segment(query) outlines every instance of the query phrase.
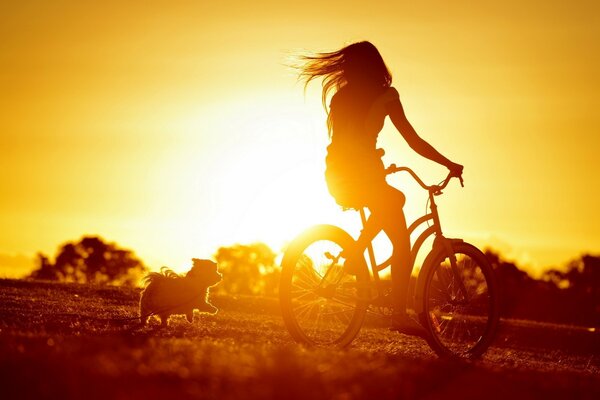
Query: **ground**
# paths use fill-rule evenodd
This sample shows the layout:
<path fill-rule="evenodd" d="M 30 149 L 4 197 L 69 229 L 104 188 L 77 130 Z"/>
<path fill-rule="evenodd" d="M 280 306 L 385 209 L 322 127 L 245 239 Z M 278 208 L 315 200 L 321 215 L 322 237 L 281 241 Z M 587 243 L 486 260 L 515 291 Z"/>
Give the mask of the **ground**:
<path fill-rule="evenodd" d="M 384 326 L 366 326 L 348 350 L 304 348 L 294 343 L 283 326 L 277 299 L 215 295 L 212 302 L 222 310 L 216 315 L 196 315 L 191 325 L 182 316 L 172 316 L 168 328 L 160 328 L 157 320 L 142 328 L 135 321 L 113 320 L 137 315 L 138 289 L 9 280 L 0 280 L 0 390 L 3 399 L 13 398 L 108 399 L 198 398 L 215 399 L 338 399 L 459 398 L 464 399 L 569 398 L 600 399 L 600 336 L 592 330 L 526 321 L 502 320 L 502 330 L 494 345 L 479 362 L 456 362 L 439 359 L 421 339 L 390 332 Z"/>

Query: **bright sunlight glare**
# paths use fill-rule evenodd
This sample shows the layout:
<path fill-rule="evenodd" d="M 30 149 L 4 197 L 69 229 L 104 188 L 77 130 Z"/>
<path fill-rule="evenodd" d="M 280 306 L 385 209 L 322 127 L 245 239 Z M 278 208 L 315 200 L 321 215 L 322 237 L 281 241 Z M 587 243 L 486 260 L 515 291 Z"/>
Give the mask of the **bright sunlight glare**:
<path fill-rule="evenodd" d="M 193 111 L 174 119 L 172 129 L 182 133 L 183 149 L 174 148 L 172 156 L 166 158 L 158 173 L 164 189 L 155 210 L 170 210 L 170 235 L 163 237 L 161 245 L 175 262 L 173 268 L 182 271 L 188 269 L 190 256 L 201 252 L 215 251 L 218 247 L 239 243 L 265 242 L 276 251 L 280 250 L 301 231 L 317 223 L 339 224 L 357 235 L 360 228 L 358 214 L 344 213 L 334 202 L 327 190 L 324 178 L 324 158 L 328 141 L 321 104 L 307 104 L 300 92 L 283 99 L 267 94 L 220 104 L 201 114 L 193 115 Z M 205 226 L 213 227 L 210 243 L 198 243 Z M 202 132 L 207 129 L 220 133 L 219 142 L 209 142 Z M 210 199 L 210 209 L 200 209 L 198 204 L 207 204 L 206 198 Z M 177 254 L 174 249 L 182 247 L 187 251 Z M 213 150 L 208 154 L 200 150 L 207 147 Z"/>
<path fill-rule="evenodd" d="M 219 193 L 224 205 L 223 209 L 232 211 L 228 214 L 232 218 L 223 228 L 222 235 L 225 243 L 233 241 L 263 241 L 272 246 L 277 250 L 303 229 L 315 223 L 335 220 L 340 211 L 328 194 L 323 176 L 325 150 L 327 139 L 321 109 L 311 109 L 301 102 L 295 106 L 283 106 L 273 103 L 248 110 L 234 110 L 243 114 L 242 123 L 228 130 L 239 144 L 227 151 L 227 157 L 219 161 L 218 171 L 215 175 L 221 184 Z"/>

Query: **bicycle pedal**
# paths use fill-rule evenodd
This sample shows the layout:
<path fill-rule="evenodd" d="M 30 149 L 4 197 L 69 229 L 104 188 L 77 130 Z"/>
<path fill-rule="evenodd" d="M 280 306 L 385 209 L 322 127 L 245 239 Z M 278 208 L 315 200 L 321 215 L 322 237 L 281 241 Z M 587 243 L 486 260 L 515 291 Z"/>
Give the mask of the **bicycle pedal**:
<path fill-rule="evenodd" d="M 430 319 L 432 323 L 433 327 L 437 333 L 439 333 L 443 330 L 442 329 L 441 325 L 438 319 L 433 312 L 430 312 Z"/>

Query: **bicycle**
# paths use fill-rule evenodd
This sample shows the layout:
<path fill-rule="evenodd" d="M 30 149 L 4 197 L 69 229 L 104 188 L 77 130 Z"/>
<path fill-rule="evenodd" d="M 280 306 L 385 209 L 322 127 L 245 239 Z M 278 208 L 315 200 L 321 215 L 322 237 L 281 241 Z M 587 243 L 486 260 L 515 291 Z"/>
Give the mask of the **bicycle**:
<path fill-rule="evenodd" d="M 428 224 L 411 246 L 410 268 L 413 268 L 418 253 L 426 239 L 434 235 L 433 247 L 426 257 L 417 278 L 414 305 L 419 321 L 426 331 L 425 339 L 433 350 L 441 357 L 474 359 L 480 357 L 492 343 L 499 322 L 498 290 L 492 267 L 483 253 L 476 247 L 459 239 L 446 238 L 442 232 L 435 196 L 441 195 L 452 177 L 451 173 L 440 184 L 428 186 L 409 168 L 392 165 L 385 170 L 389 174 L 404 171 L 409 173 L 423 189 L 428 191 L 429 212 L 414 221 L 408 228 L 409 235 L 424 224 Z M 391 306 L 386 295 L 391 282 L 380 278 L 379 273 L 391 265 L 391 257 L 381 264 L 376 263 L 372 242 L 367 248 L 369 267 L 363 258 L 355 275 L 346 273 L 342 261 L 345 249 L 351 248 L 355 242 L 350 234 L 335 225 L 317 225 L 307 230 L 294 239 L 285 252 L 281 263 L 280 302 L 284 322 L 291 335 L 297 342 L 309 345 L 345 347 L 351 343 L 362 327 L 366 314 L 377 308 Z M 359 210 L 363 227 L 366 221 L 364 208 Z"/>

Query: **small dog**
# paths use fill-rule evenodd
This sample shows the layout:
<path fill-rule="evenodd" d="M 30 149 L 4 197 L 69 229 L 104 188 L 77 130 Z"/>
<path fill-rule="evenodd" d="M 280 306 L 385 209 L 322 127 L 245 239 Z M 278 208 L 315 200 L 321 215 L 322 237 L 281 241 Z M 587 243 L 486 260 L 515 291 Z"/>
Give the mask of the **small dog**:
<path fill-rule="evenodd" d="M 166 326 L 170 316 L 176 314 L 185 314 L 189 323 L 193 322 L 193 310 L 197 309 L 202 312 L 214 314 L 219 310 L 208 301 L 208 288 L 217 284 L 222 280 L 222 276 L 217 269 L 217 264 L 212 261 L 194 258 L 191 270 L 184 277 L 163 266 L 160 273 L 155 272 L 146 275 L 143 280 L 145 289 L 141 292 L 140 305 L 140 324 L 145 325 L 149 316 L 158 314 L 162 326 Z"/>

